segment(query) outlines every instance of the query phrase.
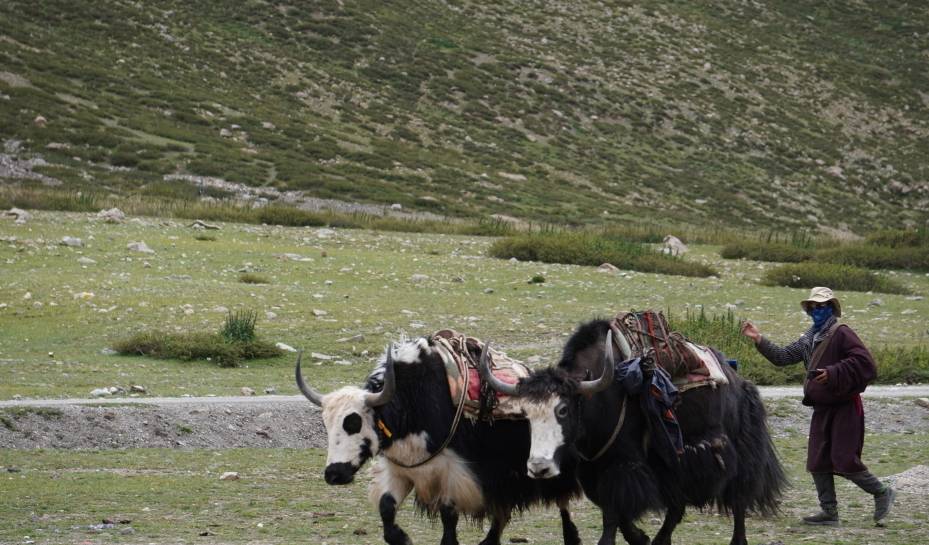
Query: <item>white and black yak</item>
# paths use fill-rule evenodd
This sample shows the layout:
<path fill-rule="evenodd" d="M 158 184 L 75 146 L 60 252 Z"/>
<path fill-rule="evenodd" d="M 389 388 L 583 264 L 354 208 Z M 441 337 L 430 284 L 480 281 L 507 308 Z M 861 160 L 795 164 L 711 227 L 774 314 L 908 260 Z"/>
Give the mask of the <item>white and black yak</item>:
<path fill-rule="evenodd" d="M 527 420 L 498 420 L 493 422 L 461 417 L 452 398 L 444 362 L 430 338 L 424 337 L 391 345 L 363 388 L 347 387 L 322 395 L 304 382 L 298 357 L 296 368 L 296 381 L 302 393 L 311 401 L 322 408 L 322 417 L 328 433 L 328 452 L 324 478 L 331 485 L 348 484 L 367 460 L 376 458 L 369 496 L 380 512 L 385 542 L 392 545 L 410 544 L 409 536 L 396 524 L 395 517 L 399 505 L 413 491 L 416 505 L 429 516 L 440 516 L 443 528 L 442 545 L 457 545 L 457 524 L 460 514 L 472 520 L 491 519 L 491 527 L 480 545 L 499 545 L 502 532 L 513 514 L 535 505 L 556 504 L 560 510 L 565 545 L 575 545 L 581 542 L 568 510 L 568 502 L 581 494 L 573 468 L 569 467 L 557 478 L 543 481 L 530 478 L 525 471 L 530 445 L 530 429 Z"/>
<path fill-rule="evenodd" d="M 750 511 L 765 515 L 776 514 L 786 478 L 767 429 L 765 409 L 755 386 L 724 365 L 729 385 L 693 388 L 683 393 L 676 414 L 685 445 L 679 454 L 674 448 L 668 457 L 667 445 L 657 440 L 665 432 L 661 423 L 644 408 L 644 392 L 630 394 L 614 376 L 612 334 L 609 321 L 595 320 L 581 325 L 567 342 L 557 367 L 538 370 L 513 386 L 482 374 L 496 390 L 518 397 L 531 423 L 532 445 L 527 467 L 529 475 L 542 479 L 558 477 L 562 469 L 580 461 L 576 471 L 585 493 L 602 511 L 603 530 L 598 545 L 613 545 L 618 528 L 628 544 L 647 545 L 650 538 L 634 524 L 647 511 L 665 510 L 665 518 L 651 545 L 670 545 L 673 530 L 682 519 L 687 504 L 701 508 L 712 506 L 733 517 L 732 545 L 746 545 L 745 514 Z"/>

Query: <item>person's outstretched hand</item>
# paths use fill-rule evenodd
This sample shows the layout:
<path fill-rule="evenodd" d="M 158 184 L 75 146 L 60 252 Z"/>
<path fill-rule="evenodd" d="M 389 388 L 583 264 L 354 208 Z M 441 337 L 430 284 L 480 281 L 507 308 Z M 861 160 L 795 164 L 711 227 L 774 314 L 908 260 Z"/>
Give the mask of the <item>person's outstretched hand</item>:
<path fill-rule="evenodd" d="M 759 343 L 761 339 L 761 335 L 759 331 L 755 325 L 749 321 L 745 320 L 741 327 L 741 333 L 752 340 L 755 344 Z"/>

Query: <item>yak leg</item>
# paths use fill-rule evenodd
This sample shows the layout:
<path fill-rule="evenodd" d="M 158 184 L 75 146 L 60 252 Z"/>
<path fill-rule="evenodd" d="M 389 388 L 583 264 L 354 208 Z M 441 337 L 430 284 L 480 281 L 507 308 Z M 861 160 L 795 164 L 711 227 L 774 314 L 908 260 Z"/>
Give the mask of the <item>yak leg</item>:
<path fill-rule="evenodd" d="M 735 505 L 732 510 L 733 526 L 733 534 L 729 545 L 748 545 L 745 524 L 745 508 L 740 505 Z"/>
<path fill-rule="evenodd" d="M 458 545 L 457 530 L 457 524 L 460 516 L 453 506 L 449 505 L 443 505 L 440 509 L 440 515 L 443 528 L 443 533 L 441 545 Z"/>
<path fill-rule="evenodd" d="M 633 521 L 602 510 L 603 530 L 597 545 L 615 545 L 616 530 L 618 528 L 629 545 L 649 545 L 650 541 L 645 533 L 635 525 Z"/>
<path fill-rule="evenodd" d="M 563 538 L 564 545 L 580 545 L 581 542 L 577 528 L 571 518 L 571 514 L 568 508 L 569 506 L 569 500 L 565 499 L 558 501 L 558 505 L 562 522 Z"/>
<path fill-rule="evenodd" d="M 671 537 L 674 530 L 684 516 L 685 508 L 683 504 L 669 507 L 666 512 L 665 518 L 661 527 L 653 540 L 652 545 L 671 545 L 672 542 Z"/>
<path fill-rule="evenodd" d="M 390 482 L 386 490 L 380 497 L 378 505 L 383 527 L 383 534 L 385 542 L 391 545 L 412 545 L 412 542 L 407 534 L 397 525 L 395 521 L 397 509 L 412 489 L 412 482 L 404 480 L 396 479 Z"/>
<path fill-rule="evenodd" d="M 508 513 L 504 515 L 498 514 L 494 515 L 491 526 L 486 536 L 478 545 L 500 545 L 500 538 L 504 529 L 509 522 L 510 518 Z"/>
<path fill-rule="evenodd" d="M 625 540 L 631 545 L 650 545 L 650 541 L 647 535 L 635 525 L 633 520 L 623 518 L 619 518 L 619 528 Z"/>

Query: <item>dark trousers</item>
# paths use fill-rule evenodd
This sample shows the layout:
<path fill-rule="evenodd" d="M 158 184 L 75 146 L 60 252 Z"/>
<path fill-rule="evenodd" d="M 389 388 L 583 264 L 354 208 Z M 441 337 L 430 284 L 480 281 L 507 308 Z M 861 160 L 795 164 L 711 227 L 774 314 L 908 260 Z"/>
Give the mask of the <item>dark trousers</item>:
<path fill-rule="evenodd" d="M 837 501 L 833 473 L 812 473 L 817 492 L 820 505 L 823 510 L 828 513 L 832 513 L 837 512 Z M 877 477 L 866 470 L 859 472 L 841 475 L 850 480 L 866 492 L 872 495 L 877 495 L 884 492 L 885 487 Z"/>

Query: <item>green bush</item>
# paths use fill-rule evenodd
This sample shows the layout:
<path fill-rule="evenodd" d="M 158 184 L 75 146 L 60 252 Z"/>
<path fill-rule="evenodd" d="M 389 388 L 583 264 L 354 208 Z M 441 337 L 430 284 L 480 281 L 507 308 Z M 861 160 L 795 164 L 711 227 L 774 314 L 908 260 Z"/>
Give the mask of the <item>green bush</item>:
<path fill-rule="evenodd" d="M 859 244 L 842 245 L 817 251 L 815 259 L 822 262 L 849 265 L 874 269 L 906 269 L 924 271 L 929 270 L 929 246 L 900 246 L 896 247 Z"/>
<path fill-rule="evenodd" d="M 808 248 L 804 248 L 786 243 L 767 243 L 759 241 L 743 241 L 725 245 L 720 251 L 720 255 L 725 259 L 748 259 L 761 261 L 795 263 L 810 260 L 815 253 Z"/>
<path fill-rule="evenodd" d="M 877 382 L 886 384 L 907 383 L 924 383 L 929 382 L 929 348 L 923 345 L 912 347 L 894 347 L 882 346 L 871 351 L 876 362 L 878 371 Z"/>
<path fill-rule="evenodd" d="M 266 277 L 258 274 L 252 273 L 242 273 L 239 277 L 239 281 L 243 283 L 252 284 L 267 284 L 271 281 Z"/>
<path fill-rule="evenodd" d="M 891 229 L 881 230 L 871 234 L 866 239 L 867 244 L 894 248 L 907 247 L 929 247 L 929 229 L 924 228 L 920 229 Z"/>
<path fill-rule="evenodd" d="M 783 286 L 795 288 L 811 288 L 817 286 L 829 286 L 833 289 L 838 290 L 866 292 L 870 291 L 897 294 L 907 294 L 912 293 L 907 287 L 892 279 L 877 274 L 862 268 L 846 265 L 807 262 L 803 263 L 783 265 L 767 271 L 762 281 L 765 285 Z"/>
<path fill-rule="evenodd" d="M 254 340 L 256 336 L 255 329 L 257 318 L 257 312 L 250 310 L 231 312 L 227 314 L 223 327 L 220 333 L 222 337 L 228 341 L 237 342 L 249 342 Z"/>
<path fill-rule="evenodd" d="M 498 240 L 487 250 L 490 256 L 504 259 L 515 258 L 522 261 L 538 261 L 542 262 L 597 266 L 603 263 L 610 263 L 622 269 L 687 276 L 706 277 L 717 273 L 711 267 L 658 253 L 645 245 L 613 239 L 589 232 L 554 231 L 511 236 Z"/>
<path fill-rule="evenodd" d="M 160 331 L 139 332 L 115 343 L 112 348 L 121 354 L 146 356 L 161 359 L 178 359 L 183 361 L 198 360 L 208 360 L 222 367 L 235 367 L 244 360 L 282 356 L 282 351 L 272 344 L 258 339 L 255 330 L 257 312 L 248 310 L 228 314 L 223 327 L 219 333 L 194 332 L 190 333 L 168 333 Z"/>

